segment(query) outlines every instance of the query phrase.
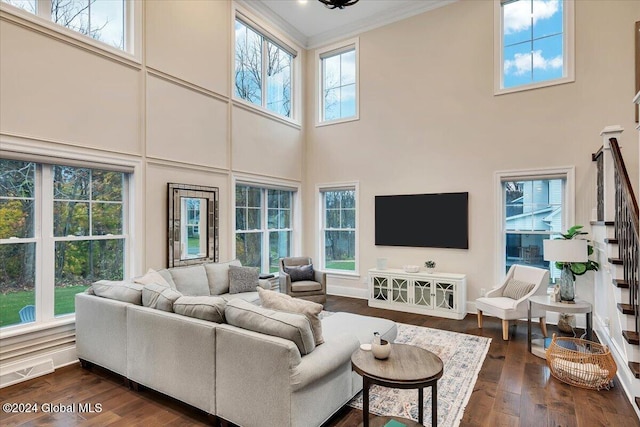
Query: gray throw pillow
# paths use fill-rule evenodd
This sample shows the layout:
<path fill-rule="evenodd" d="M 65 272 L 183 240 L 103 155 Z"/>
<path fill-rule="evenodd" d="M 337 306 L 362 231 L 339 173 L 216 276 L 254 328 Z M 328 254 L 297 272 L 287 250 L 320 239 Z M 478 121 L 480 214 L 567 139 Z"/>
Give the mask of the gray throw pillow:
<path fill-rule="evenodd" d="M 227 303 L 225 310 L 225 317 L 228 324 L 252 331 L 282 338 L 292 341 L 296 345 L 299 350 L 301 355 L 305 355 L 311 352 L 315 349 L 315 344 L 313 335 L 309 321 L 305 315 L 272 310 L 257 306 L 241 299 L 233 299 Z"/>
<path fill-rule="evenodd" d="M 256 267 L 245 267 L 230 265 L 229 268 L 229 293 L 231 294 L 245 292 L 255 292 L 259 284 L 259 269 Z"/>
<path fill-rule="evenodd" d="M 209 284 L 206 271 L 203 265 L 195 265 L 191 266 L 174 268 L 169 269 L 177 290 L 184 295 L 193 296 L 197 296 L 210 295 Z"/>
<path fill-rule="evenodd" d="M 313 264 L 308 265 L 285 267 L 284 268 L 285 273 L 289 274 L 292 282 L 301 281 L 314 281 L 314 275 Z"/>
<path fill-rule="evenodd" d="M 135 283 L 124 281 L 115 281 L 101 280 L 92 284 L 91 291 L 88 292 L 97 296 L 106 298 L 130 303 L 138 305 L 142 305 L 142 294 L 143 286 Z"/>
<path fill-rule="evenodd" d="M 218 296 L 182 296 L 175 301 L 173 305 L 173 309 L 175 313 L 190 317 L 196 318 L 213 322 L 220 323 L 224 323 L 224 313 L 226 302 L 224 299 Z"/>
<path fill-rule="evenodd" d="M 179 292 L 174 290 L 167 286 L 165 286 L 155 283 L 151 283 L 146 285 L 145 285 L 142 291 L 142 304 L 147 307 L 169 312 L 173 312 L 173 303 L 183 295 Z"/>
<path fill-rule="evenodd" d="M 502 296 L 510 298 L 517 300 L 523 297 L 530 292 L 535 286 L 535 284 L 514 279 L 510 279 L 503 290 Z"/>
<path fill-rule="evenodd" d="M 323 309 L 322 305 L 315 302 L 291 297 L 290 295 L 260 288 L 257 289 L 262 303 L 262 307 L 272 309 L 296 313 L 304 314 L 310 322 L 316 346 L 324 343 L 322 332 L 322 324 L 319 315 Z"/>

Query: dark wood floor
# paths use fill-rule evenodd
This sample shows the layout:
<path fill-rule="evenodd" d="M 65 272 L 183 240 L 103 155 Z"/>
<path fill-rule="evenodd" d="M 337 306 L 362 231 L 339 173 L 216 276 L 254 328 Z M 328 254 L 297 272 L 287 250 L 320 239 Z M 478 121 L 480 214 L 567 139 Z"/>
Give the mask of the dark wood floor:
<path fill-rule="evenodd" d="M 502 341 L 500 319 L 485 318 L 484 329 L 478 330 L 475 315 L 469 315 L 462 321 L 451 320 L 406 313 L 369 308 L 366 301 L 330 296 L 325 308 L 330 311 L 345 311 L 388 318 L 399 322 L 484 336 L 492 338 L 492 343 L 465 411 L 461 426 L 611 426 L 619 427 L 640 426 L 633 409 L 619 386 L 607 391 L 589 391 L 563 384 L 551 377 L 544 361 L 528 353 L 526 343 L 526 323 L 511 328 L 511 341 Z M 205 425 L 213 423 L 203 412 L 150 390 L 132 391 L 125 386 L 121 377 L 99 368 L 88 371 L 76 364 L 58 370 L 54 373 L 0 390 L 0 403 L 46 403 L 63 404 L 82 403 L 101 404 L 102 410 L 98 413 L 61 412 L 53 413 L 9 414 L 0 411 L 0 424 L 4 426 L 22 425 L 37 426 L 49 425 L 64 426 L 148 426 L 163 425 L 178 426 Z M 340 427 L 355 426 L 361 422 L 362 411 L 344 407 L 325 426 Z M 549 327 L 550 334 L 555 328 Z"/>

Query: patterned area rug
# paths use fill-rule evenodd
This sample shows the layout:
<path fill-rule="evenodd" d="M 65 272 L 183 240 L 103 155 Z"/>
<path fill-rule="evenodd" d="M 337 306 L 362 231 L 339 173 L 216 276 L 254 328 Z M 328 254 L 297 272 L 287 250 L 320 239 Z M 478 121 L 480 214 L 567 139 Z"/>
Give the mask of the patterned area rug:
<path fill-rule="evenodd" d="M 438 426 L 445 427 L 455 427 L 459 425 L 483 362 L 488 351 L 491 339 L 477 336 L 398 323 L 398 335 L 395 342 L 414 345 L 430 351 L 439 356 L 444 362 L 444 373 L 437 386 Z M 397 416 L 417 420 L 418 416 L 417 396 L 419 392 L 415 389 L 394 389 L 373 385 L 370 389 L 370 413 L 387 416 Z M 424 425 L 431 425 L 431 387 L 424 388 Z M 362 391 L 348 403 L 352 407 L 362 410 Z"/>

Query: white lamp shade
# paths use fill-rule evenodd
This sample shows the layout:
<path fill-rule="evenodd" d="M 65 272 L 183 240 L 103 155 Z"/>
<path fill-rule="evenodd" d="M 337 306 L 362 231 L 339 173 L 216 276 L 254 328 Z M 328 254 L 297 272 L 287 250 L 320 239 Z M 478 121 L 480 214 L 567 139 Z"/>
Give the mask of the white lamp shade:
<path fill-rule="evenodd" d="M 571 262 L 588 262 L 588 257 L 587 240 L 579 239 L 573 239 L 569 240 L 563 239 L 559 239 L 555 240 L 543 240 L 544 261 Z"/>

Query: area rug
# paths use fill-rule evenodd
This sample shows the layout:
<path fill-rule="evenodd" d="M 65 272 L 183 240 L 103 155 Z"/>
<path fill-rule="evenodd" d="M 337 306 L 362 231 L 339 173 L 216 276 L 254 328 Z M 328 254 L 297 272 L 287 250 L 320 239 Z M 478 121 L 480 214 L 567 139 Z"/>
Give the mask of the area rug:
<path fill-rule="evenodd" d="M 398 323 L 398 335 L 394 343 L 411 344 L 433 352 L 443 360 L 444 370 L 442 378 L 438 381 L 437 388 L 438 426 L 445 427 L 455 427 L 459 425 L 483 362 L 488 351 L 491 339 L 477 336 Z M 387 416 L 397 416 L 418 421 L 418 391 L 414 389 L 394 389 L 373 385 L 370 389 L 369 397 L 370 401 L 369 410 L 372 414 Z M 431 425 L 431 387 L 424 388 L 424 425 Z M 362 391 L 347 404 L 352 407 L 362 410 Z"/>

